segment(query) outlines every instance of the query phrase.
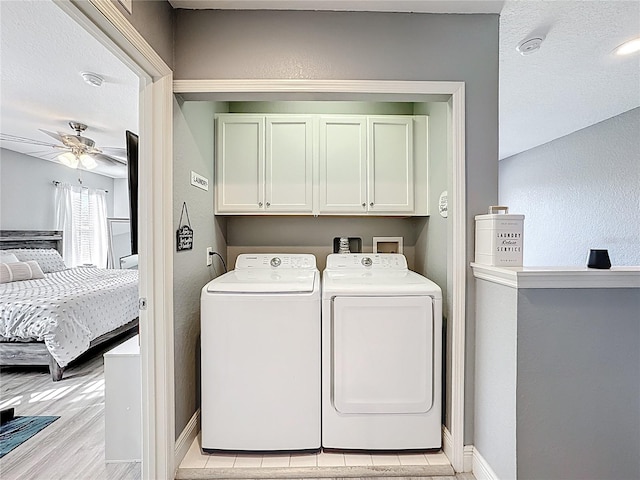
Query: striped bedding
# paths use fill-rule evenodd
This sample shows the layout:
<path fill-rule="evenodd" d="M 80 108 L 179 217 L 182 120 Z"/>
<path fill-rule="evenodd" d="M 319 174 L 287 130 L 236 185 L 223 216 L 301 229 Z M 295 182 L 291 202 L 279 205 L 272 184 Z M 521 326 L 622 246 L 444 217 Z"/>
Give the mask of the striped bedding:
<path fill-rule="evenodd" d="M 60 366 L 64 367 L 87 350 L 91 341 L 100 336 L 132 321 L 138 316 L 138 271 L 81 267 L 43 274 L 45 278 L 0 284 L 0 335 L 6 340 L 31 341 L 43 341 L 51 354 Z"/>

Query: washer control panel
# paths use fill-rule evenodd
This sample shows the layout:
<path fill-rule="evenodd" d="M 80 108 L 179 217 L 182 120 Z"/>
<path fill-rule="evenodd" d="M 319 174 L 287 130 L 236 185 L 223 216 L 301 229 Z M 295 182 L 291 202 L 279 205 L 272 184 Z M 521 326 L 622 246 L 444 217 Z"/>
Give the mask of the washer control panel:
<path fill-rule="evenodd" d="M 316 269 L 316 260 L 314 255 L 308 254 L 242 254 L 237 257 L 235 267 L 237 269 Z"/>
<path fill-rule="evenodd" d="M 372 254 L 332 254 L 327 257 L 327 262 L 326 269 L 331 270 L 407 270 L 407 265 L 406 258 L 401 254 Z"/>

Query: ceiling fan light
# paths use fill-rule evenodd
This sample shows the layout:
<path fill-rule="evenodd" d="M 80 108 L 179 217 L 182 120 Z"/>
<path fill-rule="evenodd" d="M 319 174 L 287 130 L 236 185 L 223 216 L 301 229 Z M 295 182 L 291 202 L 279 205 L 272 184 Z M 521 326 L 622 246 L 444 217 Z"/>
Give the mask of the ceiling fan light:
<path fill-rule="evenodd" d="M 93 157 L 87 154 L 83 154 L 81 155 L 80 156 L 80 161 L 82 165 L 84 168 L 89 170 L 94 169 L 97 165 L 97 163 Z"/>
<path fill-rule="evenodd" d="M 57 159 L 63 164 L 71 168 L 77 168 L 79 162 L 77 157 L 71 152 L 67 152 L 57 156 Z"/>
<path fill-rule="evenodd" d="M 615 54 L 619 56 L 629 55 L 636 52 L 640 51 L 640 37 L 637 37 L 618 46 L 614 51 Z"/>

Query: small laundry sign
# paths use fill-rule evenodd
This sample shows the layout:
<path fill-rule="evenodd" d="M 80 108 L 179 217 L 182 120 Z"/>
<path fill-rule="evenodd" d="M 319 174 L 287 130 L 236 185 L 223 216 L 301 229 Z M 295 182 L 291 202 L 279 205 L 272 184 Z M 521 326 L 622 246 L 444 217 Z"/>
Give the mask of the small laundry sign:
<path fill-rule="evenodd" d="M 186 202 L 183 202 L 182 210 L 179 223 L 179 227 L 176 233 L 177 237 L 177 242 L 176 246 L 178 251 L 187 250 L 191 250 L 193 247 L 193 238 L 194 232 L 190 225 L 190 221 L 187 207 Z M 182 224 L 183 215 L 187 214 L 186 215 L 186 224 Z"/>

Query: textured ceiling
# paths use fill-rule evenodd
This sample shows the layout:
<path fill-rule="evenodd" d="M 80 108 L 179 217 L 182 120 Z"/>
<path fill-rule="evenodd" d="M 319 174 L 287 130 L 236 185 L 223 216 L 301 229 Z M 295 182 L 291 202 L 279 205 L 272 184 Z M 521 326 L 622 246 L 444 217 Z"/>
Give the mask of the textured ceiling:
<path fill-rule="evenodd" d="M 138 77 L 79 26 L 57 6 L 49 1 L 0 1 L 1 37 L 0 52 L 0 131 L 4 134 L 14 135 L 51 143 L 58 143 L 39 129 L 73 134 L 67 123 L 72 120 L 87 124 L 89 128 L 83 135 L 95 140 L 97 147 L 114 147 L 125 148 L 125 130 L 138 131 Z M 42 152 L 49 159 L 55 157 L 48 148 L 2 141 L 3 148 L 37 156 Z M 88 71 L 101 75 L 105 80 L 101 88 L 92 87 L 84 82 L 79 73 Z M 114 177 L 126 177 L 126 168 L 103 168 L 100 173 Z"/>
<path fill-rule="evenodd" d="M 640 1 L 507 1 L 500 16 L 500 109 L 500 159 L 545 143 L 640 106 L 640 54 L 623 57 L 615 57 L 611 52 L 623 42 L 640 35 Z M 520 42 L 536 33 L 546 36 L 539 51 L 525 56 L 519 54 L 515 48 Z"/>

